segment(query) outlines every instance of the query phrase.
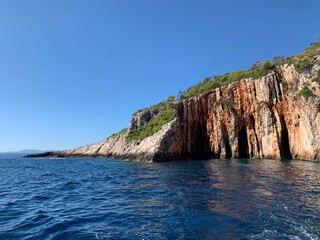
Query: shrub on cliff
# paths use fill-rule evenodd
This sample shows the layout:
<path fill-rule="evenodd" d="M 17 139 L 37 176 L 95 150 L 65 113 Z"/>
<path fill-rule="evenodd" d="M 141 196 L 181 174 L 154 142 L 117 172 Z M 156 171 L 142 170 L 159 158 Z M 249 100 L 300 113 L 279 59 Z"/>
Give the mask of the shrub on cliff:
<path fill-rule="evenodd" d="M 309 71 L 312 69 L 313 65 L 317 63 L 319 64 L 320 63 L 320 59 L 317 59 L 316 56 L 320 54 L 320 38 L 317 42 L 313 43 L 311 43 L 309 47 L 308 47 L 301 52 L 286 59 L 285 63 L 292 64 L 296 68 L 297 72 L 301 73 L 305 71 Z"/>
<path fill-rule="evenodd" d="M 305 86 L 300 90 L 299 95 L 304 97 L 306 99 L 310 98 L 308 97 L 312 97 L 317 96 L 306 86 Z"/>
<path fill-rule="evenodd" d="M 159 114 L 152 118 L 149 122 L 142 126 L 141 126 L 134 130 L 129 132 L 126 138 L 129 141 L 138 140 L 142 140 L 147 137 L 152 135 L 160 130 L 162 127 L 164 125 L 172 120 L 173 120 L 175 112 L 173 108 L 169 106 L 168 107 L 168 108 L 160 111 Z"/>
<path fill-rule="evenodd" d="M 126 132 L 128 129 L 129 128 L 124 128 L 118 132 L 111 135 L 110 137 L 118 136 L 119 135 Z"/>
<path fill-rule="evenodd" d="M 304 57 L 300 59 L 297 59 L 294 63 L 295 68 L 297 71 L 297 72 L 301 73 L 305 71 L 310 71 L 312 68 L 315 62 L 313 59 L 307 56 Z"/>
<path fill-rule="evenodd" d="M 285 58 L 282 56 L 277 56 L 275 57 L 274 57 L 272 61 L 274 65 L 278 66 L 284 64 L 285 62 Z"/>
<path fill-rule="evenodd" d="M 282 85 L 282 86 L 284 89 L 288 89 L 289 85 L 288 86 L 288 82 L 284 81 L 281 81 Z"/>
<path fill-rule="evenodd" d="M 318 70 L 315 80 L 319 85 L 320 83 L 320 70 Z"/>
<path fill-rule="evenodd" d="M 275 64 L 269 60 L 262 62 L 258 61 L 254 63 L 252 67 L 247 70 L 240 70 L 225 74 L 221 75 L 215 75 L 206 78 L 202 81 L 188 88 L 187 90 L 179 92 L 179 99 L 185 99 L 196 96 L 214 89 L 242 79 L 248 78 L 252 78 L 254 79 L 259 78 L 266 75 L 275 69 Z"/>
<path fill-rule="evenodd" d="M 294 58 L 300 59 L 304 57 L 307 57 L 312 58 L 317 55 L 320 55 L 320 39 L 318 39 L 318 41 L 314 43 L 311 43 L 310 46 L 305 49 L 301 52 L 291 57 L 291 58 L 295 57 Z"/>
<path fill-rule="evenodd" d="M 272 71 L 276 71 L 278 67 L 284 64 L 293 64 L 299 73 L 300 72 L 307 71 L 311 69 L 315 63 L 320 63 L 320 59 L 316 59 L 315 56 L 320 55 L 320 38 L 317 42 L 313 43 L 307 48 L 300 53 L 292 56 L 286 59 L 282 56 L 277 56 L 272 59 L 272 61 L 268 60 L 263 62 L 257 61 L 247 70 L 241 70 L 221 75 L 214 75 L 206 78 L 202 81 L 190 87 L 184 91 L 179 91 L 179 99 L 185 99 L 196 96 L 214 89 L 228 84 L 245 78 L 251 78 L 255 79 L 266 75 Z"/>
<path fill-rule="evenodd" d="M 224 97 L 220 97 L 220 98 L 216 103 L 216 105 L 220 105 L 224 108 L 226 108 L 230 110 L 231 109 L 235 107 L 235 106 L 239 106 L 237 105 L 239 104 L 234 101 L 228 98 Z"/>
<path fill-rule="evenodd" d="M 136 129 L 132 130 L 131 129 L 126 137 L 127 141 L 140 140 L 142 140 L 147 137 L 152 135 L 157 132 L 162 128 L 162 126 L 174 119 L 175 113 L 174 107 L 174 103 L 175 97 L 173 96 L 169 96 L 168 99 L 160 102 L 147 108 L 141 109 L 139 110 L 135 113 L 133 115 L 140 111 L 146 110 L 157 109 L 159 112 L 156 116 L 152 118 L 146 123 L 142 126 L 140 126 Z"/>

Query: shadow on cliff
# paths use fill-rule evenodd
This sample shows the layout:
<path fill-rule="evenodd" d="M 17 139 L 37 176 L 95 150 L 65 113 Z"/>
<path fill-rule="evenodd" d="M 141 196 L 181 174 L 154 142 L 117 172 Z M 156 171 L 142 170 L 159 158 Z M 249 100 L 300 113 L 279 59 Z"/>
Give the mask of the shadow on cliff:
<path fill-rule="evenodd" d="M 281 159 L 288 159 L 286 160 L 292 159 L 292 155 L 290 151 L 289 138 L 288 134 L 288 130 L 286 124 L 284 120 L 284 117 L 281 117 L 281 121 L 282 131 L 281 138 L 280 149 Z"/>

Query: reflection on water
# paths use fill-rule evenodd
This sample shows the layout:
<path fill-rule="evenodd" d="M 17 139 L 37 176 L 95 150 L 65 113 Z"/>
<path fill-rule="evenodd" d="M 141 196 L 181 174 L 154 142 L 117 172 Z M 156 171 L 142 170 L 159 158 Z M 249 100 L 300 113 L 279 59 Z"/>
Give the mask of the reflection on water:
<path fill-rule="evenodd" d="M 49 239 L 53 238 L 60 239 L 319 239 L 320 231 L 320 164 L 299 161 L 253 160 L 246 159 L 232 160 L 183 161 L 160 163 L 140 163 L 103 159 L 23 159 L 18 156 L 14 157 L 0 156 L 0 220 L 0 239 Z"/>
<path fill-rule="evenodd" d="M 260 235 L 256 233 L 255 238 L 277 238 L 282 237 L 284 238 L 297 237 L 294 232 L 299 231 L 306 233 L 302 239 L 318 239 L 319 232 L 312 234 L 307 231 L 320 228 L 320 181 L 319 172 L 320 168 L 319 164 L 310 162 L 296 161 L 258 160 L 240 160 L 226 162 L 228 168 L 220 162 L 224 160 L 208 161 L 205 166 L 210 174 L 208 175 L 212 181 L 211 187 L 235 192 L 235 194 L 225 193 L 223 200 L 217 199 L 212 202 L 212 210 L 217 212 L 226 213 L 234 217 L 240 216 L 245 216 L 245 221 L 249 221 L 253 214 L 259 220 L 258 223 L 263 230 Z M 235 199 L 231 197 L 229 196 L 235 196 Z M 299 220 L 305 223 L 299 223 Z M 234 207 L 230 207 L 233 203 Z"/>

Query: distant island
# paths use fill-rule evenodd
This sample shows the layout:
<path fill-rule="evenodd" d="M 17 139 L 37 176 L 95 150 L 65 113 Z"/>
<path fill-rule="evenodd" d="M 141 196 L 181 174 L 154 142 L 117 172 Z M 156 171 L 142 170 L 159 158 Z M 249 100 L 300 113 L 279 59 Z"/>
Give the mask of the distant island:
<path fill-rule="evenodd" d="M 0 152 L 2 154 L 34 154 L 48 151 L 49 150 L 41 151 L 43 150 L 33 149 L 24 149 L 22 150 L 16 151 L 12 151 Z"/>
<path fill-rule="evenodd" d="M 221 75 L 213 75 L 179 93 L 178 100 L 171 96 L 166 100 L 150 107 L 135 112 L 128 127 L 100 142 L 69 150 L 59 151 L 28 155 L 28 157 L 48 157 L 52 156 L 65 157 L 75 156 L 88 157 L 107 157 L 123 159 L 146 161 L 167 161 L 173 159 L 238 158 L 301 159 L 315 161 L 320 161 L 320 39 L 300 53 L 287 58 L 280 56 L 263 62 L 257 61 L 249 70 L 241 70 Z"/>

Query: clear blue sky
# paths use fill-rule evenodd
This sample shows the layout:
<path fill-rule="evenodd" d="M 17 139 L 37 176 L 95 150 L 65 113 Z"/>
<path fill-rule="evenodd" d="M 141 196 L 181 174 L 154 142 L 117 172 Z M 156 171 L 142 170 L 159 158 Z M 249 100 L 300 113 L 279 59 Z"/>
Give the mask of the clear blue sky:
<path fill-rule="evenodd" d="M 15 150 L 27 148 L 50 149 L 65 149 L 99 141 L 128 125 L 132 112 L 160 101 L 183 90 L 207 76 L 248 68 L 257 60 L 263 60 L 278 55 L 289 56 L 303 49 L 320 37 L 320 22 L 319 18 L 320 0 L 271 0 L 267 1 L 251 0 L 133 0 L 2 0 L 0 4 L 0 79 L 1 83 L 0 106 L 0 151 Z"/>

